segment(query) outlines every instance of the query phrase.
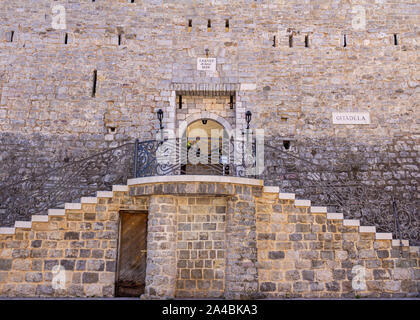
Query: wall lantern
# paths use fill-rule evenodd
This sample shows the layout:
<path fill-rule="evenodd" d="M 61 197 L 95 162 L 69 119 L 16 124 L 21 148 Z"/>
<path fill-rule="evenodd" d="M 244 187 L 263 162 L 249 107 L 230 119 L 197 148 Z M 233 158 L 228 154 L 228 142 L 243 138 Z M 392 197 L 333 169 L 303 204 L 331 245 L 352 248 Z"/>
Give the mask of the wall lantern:
<path fill-rule="evenodd" d="M 163 129 L 162 122 L 163 117 L 163 113 L 162 109 L 159 109 L 157 112 L 157 117 L 160 123 L 160 129 Z"/>
<path fill-rule="evenodd" d="M 202 119 L 202 124 L 205 125 L 207 124 L 207 119 Z"/>
<path fill-rule="evenodd" d="M 249 129 L 249 125 L 251 121 L 252 114 L 251 111 L 248 110 L 245 114 L 247 125 L 247 129 Z"/>

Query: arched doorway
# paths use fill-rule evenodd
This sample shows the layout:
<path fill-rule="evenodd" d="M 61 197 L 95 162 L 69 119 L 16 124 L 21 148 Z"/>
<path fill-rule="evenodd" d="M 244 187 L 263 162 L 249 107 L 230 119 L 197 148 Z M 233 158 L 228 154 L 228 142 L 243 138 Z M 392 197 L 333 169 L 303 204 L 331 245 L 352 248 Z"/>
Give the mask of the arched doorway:
<path fill-rule="evenodd" d="M 184 132 L 182 140 L 186 145 L 187 157 L 186 156 L 187 163 L 181 166 L 181 174 L 196 174 L 219 175 L 225 175 L 229 173 L 228 156 L 229 158 L 229 135 L 225 128 L 217 121 L 203 118 L 190 123 Z"/>

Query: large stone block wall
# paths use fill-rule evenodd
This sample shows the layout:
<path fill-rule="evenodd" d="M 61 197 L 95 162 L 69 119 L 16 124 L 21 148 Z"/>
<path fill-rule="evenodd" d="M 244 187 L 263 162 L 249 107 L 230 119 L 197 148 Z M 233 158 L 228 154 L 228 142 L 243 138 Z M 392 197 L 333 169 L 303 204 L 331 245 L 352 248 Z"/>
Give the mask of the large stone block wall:
<path fill-rule="evenodd" d="M 419 4 L 410 0 L 391 1 L 363 1 L 352 3 L 345 1 L 254 1 L 242 0 L 213 2 L 201 1 L 162 2 L 96 1 L 58 1 L 66 10 L 66 30 L 52 29 L 53 5 L 50 0 L 4 2 L 0 8 L 0 149 L 1 159 L 9 161 L 17 149 L 30 144 L 31 149 L 11 162 L 17 178 L 22 178 L 42 169 L 48 170 L 72 160 L 137 138 L 145 140 L 154 138 L 159 125 L 155 113 L 160 108 L 164 109 L 164 128 L 176 128 L 176 119 L 185 116 L 177 110 L 175 91 L 201 86 L 206 88 L 230 86 L 235 90 L 235 119 L 227 109 L 226 116 L 237 128 L 245 127 L 244 112 L 249 109 L 253 113 L 251 128 L 263 128 L 270 139 L 287 138 L 299 144 L 308 137 L 319 139 L 309 147 L 317 152 L 317 161 L 348 159 L 359 156 L 372 174 L 362 178 L 368 183 L 382 186 L 383 180 L 397 180 L 385 185 L 402 196 L 418 194 L 418 167 L 419 149 L 418 66 Z M 371 118 L 371 125 L 333 125 L 330 117 L 333 111 L 369 111 Z M 204 57 L 217 58 L 216 72 L 197 71 L 197 57 Z M 357 31 L 353 26 L 355 5 L 365 8 L 366 27 Z M 396 173 L 392 179 L 387 178 L 389 169 L 375 164 L 379 161 L 378 148 Z M 323 152 L 322 146 L 334 141 L 340 145 L 329 153 Z M 97 70 L 97 93 L 92 97 L 93 71 Z M 294 193 L 297 181 L 286 179 L 291 185 L 281 186 Z M 400 140 L 407 141 L 407 150 L 397 150 Z M 8 168 L 2 161 L 0 175 L 0 180 Z M 8 217 L 0 217 L 8 225 L 14 222 Z M 289 35 L 293 35 L 293 47 L 289 47 Z M 14 31 L 13 42 L 9 42 L 10 31 Z M 212 23 L 211 31 L 207 30 L 208 18 Z M 229 30 L 225 29 L 225 19 L 229 19 Z M 308 36 L 308 47 L 304 46 L 304 36 Z M 398 44 L 394 45 L 394 34 L 398 35 Z M 188 20 L 192 20 L 192 27 L 189 33 Z M 269 175 L 268 181 L 279 180 Z M 347 47 L 342 46 L 346 34 Z M 64 43 L 66 33 L 68 42 Z"/>
<path fill-rule="evenodd" d="M 145 198 L 149 203 L 148 229 L 147 242 L 147 260 L 145 297 L 151 298 L 160 297 L 174 297 L 175 293 L 177 265 L 176 249 L 177 239 L 177 215 L 178 209 L 175 196 L 169 195 L 159 195 L 152 195 L 149 199 Z M 147 186 L 142 189 L 146 192 L 150 189 L 154 193 L 154 186 Z"/>
<path fill-rule="evenodd" d="M 359 220 L 344 219 L 341 213 L 326 213 L 326 207 L 314 207 L 307 203 L 302 203 L 294 200 L 280 199 L 277 194 L 266 194 L 257 203 L 257 240 L 259 269 L 258 274 L 259 289 L 265 296 L 286 298 L 301 297 L 391 297 L 418 296 L 420 291 L 419 282 L 419 249 L 395 245 L 395 240 L 378 236 L 374 227 L 361 227 Z M 362 279 L 364 285 L 361 285 L 358 279 Z"/>
<path fill-rule="evenodd" d="M 354 144 L 345 139 L 332 139 L 327 137 L 315 139 L 309 138 L 290 142 L 290 147 L 287 151 L 283 145 L 283 139 L 279 138 L 266 141 L 275 148 L 265 147 L 265 162 L 266 168 L 262 176 L 266 185 L 278 185 L 283 192 L 295 193 L 299 197 L 328 206 L 332 210 L 339 210 L 349 219 L 360 219 L 364 225 L 374 225 L 382 232 L 392 232 L 397 235 L 394 212 L 392 201 L 395 200 L 399 214 L 399 221 L 402 237 L 409 239 L 414 243 L 420 244 L 420 216 L 418 210 L 420 206 L 420 168 L 419 163 L 420 151 L 418 147 L 420 141 L 418 136 L 412 139 L 402 137 L 382 139 L 371 143 L 362 142 Z M 354 198 L 358 199 L 356 204 Z"/>
<path fill-rule="evenodd" d="M 66 30 L 52 29 L 53 14 L 51 1 L 44 0 L 35 2 L 31 1 L 9 2 L 0 8 L 1 83 L 0 124 L 2 131 L 31 133 L 96 134 L 105 136 L 108 123 L 117 126 L 116 139 L 127 137 L 152 138 L 158 123 L 153 112 L 162 107 L 168 114 L 175 111 L 170 104 L 172 84 L 239 84 L 240 108 L 252 109 L 254 115 L 253 126 L 266 129 L 272 135 L 334 136 L 368 140 L 372 136 L 412 135 L 417 129 L 418 112 L 416 95 L 418 86 L 416 55 L 417 48 L 419 4 L 410 0 L 350 3 L 346 1 L 333 2 L 322 0 L 303 3 L 296 1 L 261 1 L 257 3 L 244 0 L 217 3 L 197 2 L 130 3 L 126 1 L 76 2 L 60 1 L 66 10 Z M 365 126 L 336 126 L 331 123 L 331 111 L 370 111 L 373 124 Z M 205 57 L 207 48 L 209 56 L 218 58 L 216 72 L 199 71 L 196 67 L 196 57 Z M 355 6 L 364 7 L 367 25 L 361 31 L 354 27 Z M 98 74 L 96 96 L 92 97 L 93 70 Z M 7 42 L 10 31 L 14 31 L 14 42 Z M 289 47 L 289 35 L 294 35 L 293 47 Z M 207 19 L 212 20 L 212 29 L 207 31 Z M 225 19 L 229 19 L 230 30 L 225 29 Z M 193 26 L 188 33 L 188 22 L 191 18 Z M 304 46 L 304 36 L 308 36 L 308 47 Z M 64 44 L 65 32 L 68 36 L 68 43 Z M 394 46 L 394 33 L 399 43 Z M 342 46 L 346 34 L 347 46 Z"/>
<path fill-rule="evenodd" d="M 178 203 L 179 207 L 177 223 L 177 284 L 176 297 L 223 297 L 225 288 L 224 285 L 225 281 L 226 215 L 226 211 L 227 201 L 225 197 L 216 197 L 209 196 L 205 197 L 178 197 Z"/>
<path fill-rule="evenodd" d="M 133 210 L 148 211 L 147 267 L 144 299 L 184 297 L 222 297 L 236 299 L 274 297 L 397 297 L 418 296 L 420 289 L 419 247 L 408 246 L 405 240 L 400 245 L 387 234 L 379 233 L 371 226 L 360 226 L 360 221 L 344 219 L 341 213 L 327 213 L 326 208 L 313 206 L 308 200 L 295 200 L 294 195 L 280 193 L 277 187 L 264 187 L 257 181 L 251 185 L 225 178 L 224 182 L 171 182 L 138 184 L 133 180 L 131 186 L 114 186 L 113 191 L 99 192 L 96 198 L 83 198 L 81 203 L 66 204 L 66 209 L 51 210 L 48 217 L 35 215 L 30 222 L 21 222 L 12 230 L 1 229 L 0 240 L 0 296 L 72 296 L 97 297 L 114 295 L 118 250 L 118 226 L 120 210 Z M 52 287 L 57 264 L 65 268 L 67 281 L 63 290 Z"/>
<path fill-rule="evenodd" d="M 179 127 L 179 121 L 187 120 L 189 116 L 196 115 L 200 115 L 208 112 L 225 119 L 229 123 L 232 128 L 234 128 L 236 123 L 235 114 L 235 110 L 230 108 L 230 95 L 222 96 L 194 96 L 182 95 L 182 107 L 183 108 L 179 109 L 179 96 L 178 94 L 176 101 L 177 110 L 176 111 L 177 116 L 176 117 L 176 127 Z"/>
<path fill-rule="evenodd" d="M 64 209 L 53 212 L 48 216 L 34 216 L 31 223 L 16 228 L 16 233 L 8 235 L 0 235 L 0 291 L 2 296 L 17 297 L 34 296 L 66 296 L 70 297 L 79 296 L 87 297 L 94 296 L 100 296 L 109 297 L 114 295 L 118 244 L 118 213 L 120 209 L 135 210 L 147 210 L 148 202 L 128 198 L 125 192 L 111 192 L 111 197 L 108 193 L 100 196 L 94 201 L 87 199 L 87 203 L 69 205 Z M 65 279 L 64 289 L 54 289 L 53 284 L 53 278 L 58 275 L 57 265 L 65 268 Z"/>

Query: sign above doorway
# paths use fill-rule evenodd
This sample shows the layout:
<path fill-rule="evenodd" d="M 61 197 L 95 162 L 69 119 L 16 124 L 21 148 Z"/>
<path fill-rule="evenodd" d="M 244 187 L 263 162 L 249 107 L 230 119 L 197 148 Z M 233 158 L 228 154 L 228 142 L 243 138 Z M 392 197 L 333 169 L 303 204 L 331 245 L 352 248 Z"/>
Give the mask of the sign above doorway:
<path fill-rule="evenodd" d="M 216 70 L 216 58 L 197 58 L 197 70 L 202 71 L 210 71 L 215 72 Z"/>

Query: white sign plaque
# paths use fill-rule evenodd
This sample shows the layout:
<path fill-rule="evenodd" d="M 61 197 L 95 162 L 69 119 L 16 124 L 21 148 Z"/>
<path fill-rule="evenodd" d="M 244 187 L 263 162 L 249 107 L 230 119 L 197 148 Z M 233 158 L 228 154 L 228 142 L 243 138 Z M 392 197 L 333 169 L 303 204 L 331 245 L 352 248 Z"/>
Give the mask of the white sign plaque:
<path fill-rule="evenodd" d="M 211 71 L 215 72 L 216 70 L 216 58 L 197 58 L 197 70 L 204 71 Z"/>
<path fill-rule="evenodd" d="M 370 124 L 370 114 L 367 112 L 343 112 L 345 113 L 337 112 L 333 112 L 332 115 L 333 124 L 360 124 L 358 125 Z"/>

